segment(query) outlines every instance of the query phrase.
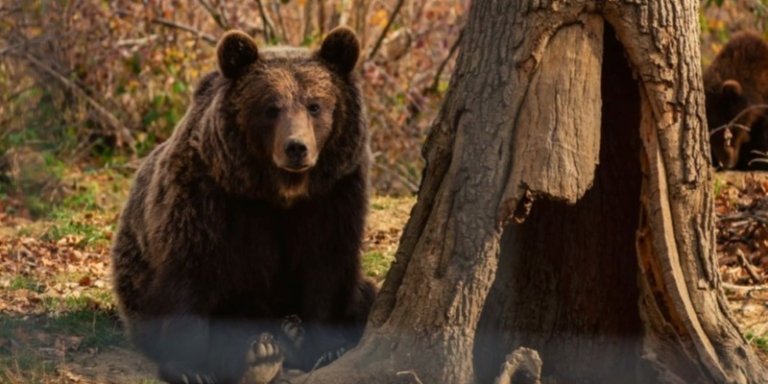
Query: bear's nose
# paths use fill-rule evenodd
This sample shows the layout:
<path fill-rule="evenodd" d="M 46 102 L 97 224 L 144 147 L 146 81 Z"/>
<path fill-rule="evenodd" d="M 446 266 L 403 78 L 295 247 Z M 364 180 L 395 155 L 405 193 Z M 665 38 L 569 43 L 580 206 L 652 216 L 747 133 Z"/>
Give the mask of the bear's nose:
<path fill-rule="evenodd" d="M 306 158 L 307 154 L 307 146 L 303 143 L 297 140 L 290 140 L 285 146 L 285 152 L 288 157 L 292 162 L 297 163 L 302 162 Z"/>

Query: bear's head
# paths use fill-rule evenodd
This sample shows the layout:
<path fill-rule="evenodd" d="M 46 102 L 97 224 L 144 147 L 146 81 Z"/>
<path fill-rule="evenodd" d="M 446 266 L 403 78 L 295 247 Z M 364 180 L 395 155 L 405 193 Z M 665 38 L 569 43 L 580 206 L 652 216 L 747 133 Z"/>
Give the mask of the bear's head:
<path fill-rule="evenodd" d="M 204 156 L 215 158 L 210 161 L 214 176 L 226 189 L 241 195 L 274 199 L 289 203 L 296 199 L 329 190 L 338 178 L 368 165 L 367 135 L 359 92 L 353 72 L 360 53 L 360 45 L 354 33 L 348 28 L 340 27 L 330 32 L 317 50 L 285 48 L 258 49 L 253 39 L 243 32 L 231 31 L 223 36 L 217 47 L 219 74 L 213 81 L 218 81 L 208 114 L 215 116 L 215 124 L 205 124 L 210 133 L 204 144 L 210 149 Z"/>
<path fill-rule="evenodd" d="M 738 164 L 741 147 L 750 140 L 751 127 L 760 116 L 759 110 L 746 110 L 753 104 L 749 96 L 745 94 L 742 86 L 738 81 L 730 79 L 724 81 L 720 86 L 705 91 L 706 103 L 706 111 L 710 135 L 710 143 L 713 161 L 716 166 L 726 169 L 732 169 Z"/>

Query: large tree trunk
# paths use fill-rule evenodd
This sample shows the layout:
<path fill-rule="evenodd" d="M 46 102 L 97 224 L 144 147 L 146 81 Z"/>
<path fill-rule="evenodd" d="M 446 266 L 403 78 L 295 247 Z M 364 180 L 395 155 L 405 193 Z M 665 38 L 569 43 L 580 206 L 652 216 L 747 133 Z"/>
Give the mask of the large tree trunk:
<path fill-rule="evenodd" d="M 369 320 L 369 326 L 360 345 L 337 362 L 306 377 L 308 383 L 380 383 L 400 382 L 453 383 L 492 382 L 507 354 L 521 346 L 537 350 L 543 362 L 542 377 L 554 383 L 765 383 L 768 376 L 730 318 L 714 264 L 712 200 L 698 42 L 697 1 L 676 0 L 619 2 L 481 1 L 473 1 L 451 87 L 425 147 L 427 166 L 418 199 L 391 270 Z"/>

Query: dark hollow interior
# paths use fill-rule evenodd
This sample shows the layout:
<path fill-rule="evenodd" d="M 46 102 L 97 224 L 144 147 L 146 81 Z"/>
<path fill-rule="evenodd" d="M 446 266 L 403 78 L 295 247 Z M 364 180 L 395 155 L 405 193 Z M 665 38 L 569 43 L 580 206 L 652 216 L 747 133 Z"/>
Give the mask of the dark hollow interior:
<path fill-rule="evenodd" d="M 543 377 L 558 383 L 640 383 L 643 376 L 640 360 L 642 327 L 638 306 L 638 263 L 635 246 L 635 234 L 638 224 L 641 182 L 639 129 L 641 113 L 639 89 L 614 30 L 606 23 L 602 75 L 602 119 L 600 157 L 593 186 L 575 205 L 543 198 L 535 200 L 529 216 L 522 224 L 509 224 L 504 230 L 497 276 L 483 311 L 475 344 L 475 365 L 478 382 L 491 383 L 498 374 L 505 355 L 522 346 L 538 350 L 543 362 Z"/>

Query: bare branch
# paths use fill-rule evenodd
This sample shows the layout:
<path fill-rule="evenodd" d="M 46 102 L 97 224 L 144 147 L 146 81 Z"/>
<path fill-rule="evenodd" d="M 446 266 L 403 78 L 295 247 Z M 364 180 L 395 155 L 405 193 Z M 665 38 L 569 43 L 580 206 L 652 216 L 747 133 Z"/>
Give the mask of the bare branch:
<path fill-rule="evenodd" d="M 231 29 L 231 28 L 224 12 L 223 8 L 218 9 L 211 4 L 206 0 L 197 0 L 206 10 L 208 12 L 219 27 L 226 31 L 227 30 Z"/>
<path fill-rule="evenodd" d="M 368 57 L 368 60 L 371 60 L 376 54 L 380 48 L 382 43 L 404 3 L 404 0 L 398 0 L 398 1 L 387 23 L 372 49 Z"/>
<path fill-rule="evenodd" d="M 256 0 L 256 1 L 262 21 L 263 27 L 264 38 L 266 42 L 271 42 L 275 36 L 275 30 L 273 22 L 271 21 L 261 0 Z"/>
<path fill-rule="evenodd" d="M 85 101 L 101 119 L 103 123 L 112 128 L 117 139 L 117 146 L 122 147 L 124 143 L 128 144 L 134 154 L 136 153 L 135 140 L 131 134 L 130 130 L 121 121 L 98 102 L 87 94 L 80 86 L 74 83 L 36 58 L 28 54 L 23 54 L 19 56 L 38 69 L 55 79 L 77 96 Z"/>
<path fill-rule="evenodd" d="M 749 132 L 751 128 L 744 125 L 736 123 L 740 118 L 748 112 L 758 109 L 764 109 L 768 110 L 768 104 L 756 104 L 750 106 L 746 108 L 741 111 L 727 123 L 711 130 L 710 131 L 710 136 L 715 133 L 721 130 L 732 127 L 737 128 L 743 129 Z"/>
<path fill-rule="evenodd" d="M 317 15 L 318 19 L 317 18 L 318 26 L 318 31 L 321 36 L 325 33 L 325 24 L 326 20 L 325 9 L 325 1 L 323 0 L 318 0 L 318 11 Z"/>
<path fill-rule="evenodd" d="M 0 48 L 0 56 L 2 56 L 16 49 L 24 46 L 26 44 L 13 44 L 15 45 L 10 45 L 2 48 L 1 50 Z"/>
<path fill-rule="evenodd" d="M 217 39 L 211 35 L 187 25 L 177 23 L 173 21 L 162 18 L 155 18 L 149 21 L 153 23 L 159 24 L 164 26 L 181 30 L 195 34 L 196 36 L 213 45 L 216 45 Z"/>
<path fill-rule="evenodd" d="M 427 91 L 432 93 L 436 92 L 439 86 L 439 81 L 445 68 L 447 64 L 455 54 L 458 50 L 461 41 L 464 34 L 464 30 L 463 27 L 454 43 L 451 47 L 448 54 L 439 66 L 431 84 L 427 90 Z"/>
<path fill-rule="evenodd" d="M 303 22 L 303 30 L 302 36 L 305 41 L 309 40 L 312 36 L 313 31 L 312 20 L 313 13 L 315 4 L 313 0 L 306 0 L 304 5 Z"/>
<path fill-rule="evenodd" d="M 399 180 L 409 191 L 413 193 L 418 192 L 419 188 L 419 185 L 407 176 L 407 170 L 404 170 L 402 165 L 398 165 L 397 170 L 393 170 L 380 164 L 376 160 L 377 154 L 374 154 L 374 160 L 372 163 L 373 166 L 383 173 L 390 175 L 395 178 Z"/>
<path fill-rule="evenodd" d="M 277 15 L 278 25 L 279 25 L 282 36 L 280 40 L 283 41 L 288 41 L 288 37 L 286 29 L 279 2 L 273 2 L 272 4 L 273 12 Z"/>
<path fill-rule="evenodd" d="M 750 133 L 751 129 L 751 128 L 742 124 L 734 123 L 727 123 L 709 131 L 710 136 L 711 136 L 720 131 L 729 128 L 735 128 L 744 130 Z"/>

